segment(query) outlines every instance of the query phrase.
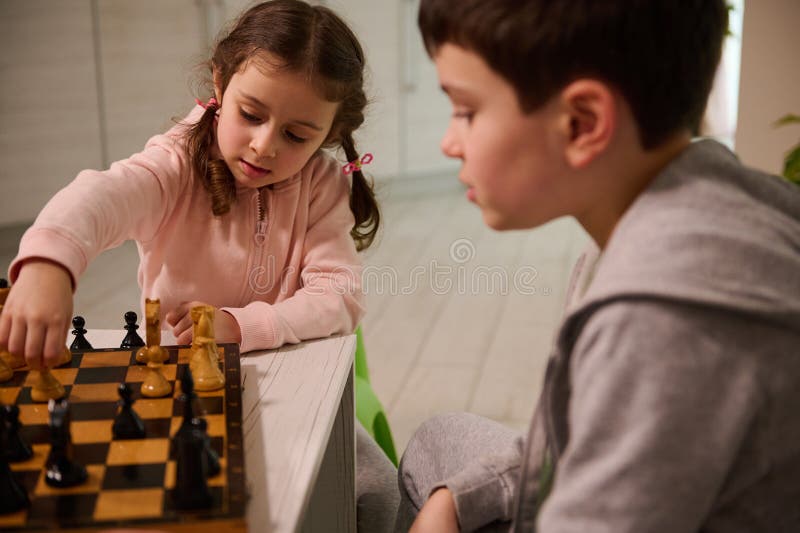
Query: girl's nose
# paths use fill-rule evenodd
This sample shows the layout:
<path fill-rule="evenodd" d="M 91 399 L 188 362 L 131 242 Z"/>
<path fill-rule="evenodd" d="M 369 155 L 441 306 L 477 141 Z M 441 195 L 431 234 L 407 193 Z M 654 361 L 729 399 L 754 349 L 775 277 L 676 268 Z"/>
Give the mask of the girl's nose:
<path fill-rule="evenodd" d="M 260 158 L 274 158 L 276 154 L 277 138 L 276 128 L 272 127 L 272 125 L 264 125 L 253 137 L 251 140 L 250 147 L 256 154 Z"/>
<path fill-rule="evenodd" d="M 462 159 L 463 157 L 463 151 L 456 127 L 452 119 L 440 143 L 440 148 L 443 154 L 448 157 Z"/>

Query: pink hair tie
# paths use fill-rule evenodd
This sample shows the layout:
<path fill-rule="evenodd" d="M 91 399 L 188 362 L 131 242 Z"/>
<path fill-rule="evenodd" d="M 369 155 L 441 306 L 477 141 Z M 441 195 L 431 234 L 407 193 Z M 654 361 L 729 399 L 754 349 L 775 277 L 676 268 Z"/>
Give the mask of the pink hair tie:
<path fill-rule="evenodd" d="M 368 164 L 372 162 L 374 158 L 371 153 L 366 153 L 360 160 L 356 160 L 352 162 L 349 162 L 343 166 L 343 171 L 345 175 L 349 174 L 355 171 L 360 171 L 363 165 Z"/>
<path fill-rule="evenodd" d="M 216 109 L 219 107 L 219 103 L 215 97 L 211 97 L 208 101 L 207 103 L 203 103 L 200 99 L 196 98 L 195 97 L 195 102 L 199 105 L 205 109 Z"/>

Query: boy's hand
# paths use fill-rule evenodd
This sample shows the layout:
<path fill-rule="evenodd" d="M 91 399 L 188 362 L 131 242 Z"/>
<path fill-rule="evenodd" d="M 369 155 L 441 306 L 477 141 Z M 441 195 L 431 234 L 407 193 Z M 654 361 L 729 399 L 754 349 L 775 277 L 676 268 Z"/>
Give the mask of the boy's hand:
<path fill-rule="evenodd" d="M 172 327 L 173 333 L 178 344 L 189 344 L 192 342 L 193 326 L 191 311 L 193 307 L 207 304 L 198 301 L 182 302 L 174 309 L 166 314 L 165 319 L 168 325 Z M 232 342 L 241 343 L 241 332 L 238 324 L 234 318 L 228 313 L 215 308 L 214 321 L 214 332 L 217 343 L 225 343 Z"/>
<path fill-rule="evenodd" d="M 455 533 L 459 532 L 459 528 L 454 499 L 448 488 L 440 488 L 435 491 L 425 503 L 413 523 L 409 533 L 423 533 L 427 532 L 436 533 Z"/>
<path fill-rule="evenodd" d="M 73 308 L 72 280 L 70 274 L 64 267 L 46 260 L 32 260 L 25 263 L 21 269 L 17 280 L 9 294 L 0 316 L 0 346 L 4 346 L 13 354 L 23 357 L 31 368 L 38 369 L 43 366 L 52 367 L 57 365 L 63 356 Z"/>

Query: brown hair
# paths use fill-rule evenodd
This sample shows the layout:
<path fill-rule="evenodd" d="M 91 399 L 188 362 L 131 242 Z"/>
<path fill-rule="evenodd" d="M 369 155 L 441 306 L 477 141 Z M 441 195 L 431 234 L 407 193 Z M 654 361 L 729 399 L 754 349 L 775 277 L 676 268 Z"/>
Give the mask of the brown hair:
<path fill-rule="evenodd" d="M 681 129 L 695 130 L 701 120 L 721 53 L 723 39 L 728 26 L 728 14 L 724 0 L 427 0 L 422 0 L 418 22 L 428 53 L 434 55 L 441 44 L 449 42 L 479 54 L 490 67 L 513 86 L 523 111 L 529 113 L 544 105 L 556 92 L 579 77 L 593 77 L 608 83 L 620 91 L 630 106 L 638 125 L 641 144 L 646 149 L 654 148 Z"/>
<path fill-rule="evenodd" d="M 281 68 L 305 74 L 326 100 L 340 103 L 330 131 L 322 147 L 341 146 L 349 162 L 360 158 L 352 134 L 363 122 L 367 101 L 363 88 L 364 53 L 356 37 L 347 25 L 331 10 L 322 6 L 313 6 L 299 0 L 273 0 L 256 5 L 242 14 L 231 31 L 219 41 L 207 66 L 216 76 L 223 95 L 234 73 L 258 52 L 264 51 L 282 59 Z M 187 135 L 189 158 L 211 197 L 213 214 L 220 215 L 227 213 L 235 199 L 235 181 L 224 161 L 211 159 L 210 151 L 214 141 L 215 106 L 208 106 L 199 121 L 190 128 Z M 380 213 L 373 189 L 360 170 L 352 172 L 350 206 L 356 222 L 350 233 L 359 251 L 367 248 L 373 241 L 380 225 Z"/>

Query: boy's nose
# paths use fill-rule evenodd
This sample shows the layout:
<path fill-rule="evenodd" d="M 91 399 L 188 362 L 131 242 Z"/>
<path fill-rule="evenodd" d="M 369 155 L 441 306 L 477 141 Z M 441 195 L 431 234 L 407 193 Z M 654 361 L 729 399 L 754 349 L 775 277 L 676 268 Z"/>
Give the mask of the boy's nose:
<path fill-rule="evenodd" d="M 448 127 L 440 143 L 440 148 L 443 154 L 451 158 L 463 158 L 463 151 L 452 121 Z"/>

